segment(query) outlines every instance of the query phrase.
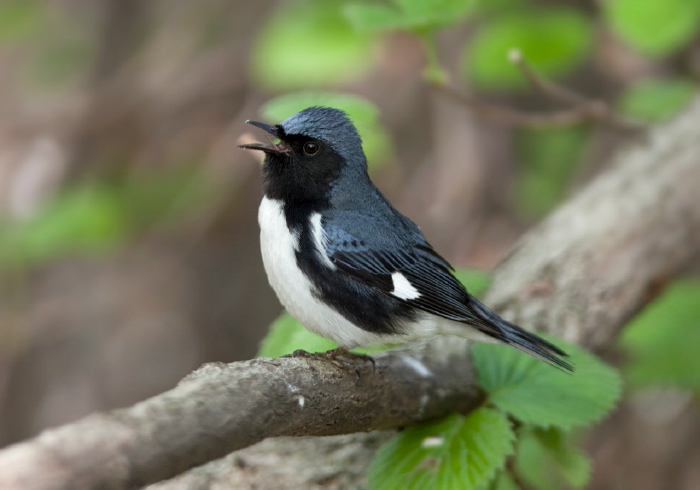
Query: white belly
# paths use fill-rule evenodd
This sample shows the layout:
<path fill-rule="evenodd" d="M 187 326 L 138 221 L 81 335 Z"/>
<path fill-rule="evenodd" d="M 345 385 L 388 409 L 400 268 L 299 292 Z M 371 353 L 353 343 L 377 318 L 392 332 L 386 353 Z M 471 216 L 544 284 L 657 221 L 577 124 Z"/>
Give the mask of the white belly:
<path fill-rule="evenodd" d="M 386 338 L 361 329 L 333 309 L 327 306 L 313 295 L 313 285 L 307 276 L 297 267 L 295 253 L 298 249 L 299 236 L 291 232 L 287 226 L 282 202 L 264 197 L 259 208 L 258 218 L 261 231 L 261 249 L 264 266 L 271 286 L 275 291 L 280 301 L 287 311 L 311 331 L 319 335 L 332 340 L 344 347 L 351 348 L 361 345 L 379 344 L 386 342 Z"/>
<path fill-rule="evenodd" d="M 427 313 L 421 314 L 415 322 L 405 325 L 406 335 L 378 335 L 361 329 L 321 301 L 313 294 L 314 286 L 306 275 L 297 267 L 295 254 L 299 246 L 299 236 L 291 232 L 287 226 L 282 202 L 264 197 L 259 208 L 258 218 L 261 231 L 261 249 L 263 261 L 269 282 L 286 310 L 309 330 L 321 336 L 335 341 L 339 346 L 350 348 L 369 345 L 402 343 L 408 340 L 429 337 L 438 334 L 454 335 L 484 341 L 495 341 L 466 325 Z"/>

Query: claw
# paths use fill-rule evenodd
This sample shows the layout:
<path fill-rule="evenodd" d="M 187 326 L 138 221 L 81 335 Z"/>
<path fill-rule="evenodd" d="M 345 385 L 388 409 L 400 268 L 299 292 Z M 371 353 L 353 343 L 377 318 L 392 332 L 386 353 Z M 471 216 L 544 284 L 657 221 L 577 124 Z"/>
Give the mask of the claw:
<path fill-rule="evenodd" d="M 355 365 L 354 361 L 358 360 L 362 360 L 366 362 L 371 362 L 373 373 L 376 369 L 376 361 L 369 355 L 350 352 L 347 349 L 340 347 L 328 351 L 322 354 L 321 355 L 338 366 L 347 369 L 351 368 L 354 369 L 359 380 L 360 374 L 359 368 Z"/>
<path fill-rule="evenodd" d="M 356 366 L 355 361 L 360 360 L 372 363 L 372 372 L 376 372 L 376 362 L 371 356 L 364 354 L 349 352 L 346 348 L 339 347 L 328 351 L 320 353 L 311 353 L 301 349 L 296 350 L 292 353 L 281 357 L 294 358 L 300 357 L 302 358 L 327 360 L 342 369 L 349 370 L 354 370 L 359 381 L 361 374 L 360 369 Z"/>
<path fill-rule="evenodd" d="M 317 354 L 311 353 L 308 352 L 302 349 L 298 349 L 291 353 L 282 356 L 280 357 L 287 358 L 304 357 L 308 358 L 312 358 L 317 356 Z"/>

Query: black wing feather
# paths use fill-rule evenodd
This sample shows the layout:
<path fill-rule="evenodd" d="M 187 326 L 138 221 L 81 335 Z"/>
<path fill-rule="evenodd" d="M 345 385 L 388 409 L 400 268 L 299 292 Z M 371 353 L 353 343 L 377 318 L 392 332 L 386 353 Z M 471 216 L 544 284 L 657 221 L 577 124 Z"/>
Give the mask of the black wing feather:
<path fill-rule="evenodd" d="M 452 320 L 468 324 L 488 335 L 566 370 L 573 370 L 572 366 L 559 357 L 568 355 L 552 344 L 510 322 L 503 319 L 469 294 L 463 285 L 452 275 L 453 267 L 427 243 L 417 229 L 409 228 L 410 234 L 399 237 L 395 235 L 383 236 L 370 246 L 366 242 L 335 226 L 326 226 L 324 230 L 328 246 L 325 252 L 338 269 L 356 279 L 388 295 L 392 294 L 394 286 L 391 274 L 400 272 L 421 295 L 414 299 L 402 300 L 416 308 Z"/>

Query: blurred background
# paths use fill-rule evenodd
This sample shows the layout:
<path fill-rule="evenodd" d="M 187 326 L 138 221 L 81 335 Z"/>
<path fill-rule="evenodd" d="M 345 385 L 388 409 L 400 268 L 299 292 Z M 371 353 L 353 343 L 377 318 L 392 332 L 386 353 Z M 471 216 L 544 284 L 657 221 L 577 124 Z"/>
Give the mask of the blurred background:
<path fill-rule="evenodd" d="M 516 47 L 539 74 L 588 98 L 605 101 L 619 118 L 652 125 L 680 112 L 697 91 L 700 74 L 700 2 L 683 0 L 569 0 L 450 0 L 367 3 L 325 0 L 272 1 L 212 0 L 3 0 L 0 4 L 0 447 L 38 433 L 41 429 L 77 419 L 93 411 L 125 406 L 168 389 L 204 362 L 250 359 L 281 309 L 264 275 L 258 245 L 257 208 L 261 195 L 258 159 L 236 146 L 263 136 L 242 123 L 248 118 L 274 123 L 311 104 L 330 104 L 347 109 L 361 128 L 375 181 L 400 210 L 415 220 L 440 252 L 460 267 L 489 270 L 527 229 L 607 166 L 610 155 L 637 134 L 606 120 L 583 118 L 563 125 L 554 118 L 535 125 L 517 118 L 493 122 L 489 108 L 507 108 L 523 114 L 556 114 L 568 108 L 529 84 L 507 56 Z M 674 285 L 624 331 L 620 345 L 603 354 L 623 367 L 628 384 L 626 402 L 585 443 L 596 464 L 591 488 L 700 489 L 700 423 L 698 397 L 700 390 L 700 280 L 691 274 Z M 468 96 L 471 103 L 458 102 L 439 85 Z"/>

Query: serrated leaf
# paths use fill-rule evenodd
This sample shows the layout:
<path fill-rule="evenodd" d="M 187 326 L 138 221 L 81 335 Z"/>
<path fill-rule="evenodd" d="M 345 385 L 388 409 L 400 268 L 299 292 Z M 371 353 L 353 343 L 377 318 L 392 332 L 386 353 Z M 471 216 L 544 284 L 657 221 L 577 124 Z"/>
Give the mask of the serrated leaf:
<path fill-rule="evenodd" d="M 615 0 L 602 3 L 604 17 L 616 33 L 631 46 L 641 52 L 650 56 L 661 57 L 673 53 L 692 41 L 700 28 L 700 2 L 684 0 Z"/>
<path fill-rule="evenodd" d="M 363 98 L 348 94 L 314 91 L 316 92 L 296 92 L 277 97 L 267 102 L 262 108 L 263 116 L 272 122 L 280 122 L 299 111 L 312 106 L 324 106 L 333 107 L 345 111 L 355 124 L 361 137 L 370 168 L 374 168 L 388 159 L 391 153 L 391 144 L 387 133 L 380 122 L 378 110 L 375 105 Z"/>
<path fill-rule="evenodd" d="M 285 312 L 272 323 L 268 333 L 263 339 L 258 353 L 258 357 L 278 357 L 289 354 L 299 349 L 309 352 L 324 352 L 336 348 L 338 344 L 310 332 L 294 318 Z"/>
<path fill-rule="evenodd" d="M 517 48 L 529 63 L 540 73 L 549 77 L 559 77 L 568 73 L 586 59 L 593 43 L 593 32 L 590 20 L 584 15 L 576 11 L 565 9 L 550 8 L 542 12 L 524 11 L 503 15 L 484 24 L 466 46 L 462 61 L 462 71 L 464 78 L 485 89 L 510 90 L 527 87 L 527 82 L 520 72 L 508 59 L 508 53 Z"/>
<path fill-rule="evenodd" d="M 667 288 L 665 292 L 632 320 L 625 328 L 621 337 L 622 348 L 628 353 L 629 360 L 625 368 L 625 374 L 635 386 L 645 386 L 676 387 L 700 392 L 700 357 L 697 350 L 700 345 L 700 279 L 684 279 L 676 282 Z"/>
<path fill-rule="evenodd" d="M 359 79 L 371 69 L 374 59 L 374 38 L 356 31 L 342 15 L 340 2 L 324 0 L 289 3 L 277 10 L 258 33 L 252 56 L 252 72 L 258 87 L 270 90 L 294 90 L 335 85 Z"/>
<path fill-rule="evenodd" d="M 454 275 L 467 289 L 472 296 L 481 297 L 485 293 L 489 286 L 491 281 L 491 273 L 483 270 L 459 268 L 455 270 Z"/>
<path fill-rule="evenodd" d="M 698 93 L 698 85 L 690 80 L 679 79 L 661 80 L 653 80 L 649 79 L 635 84 L 625 92 L 619 104 L 621 112 L 628 116 L 652 122 L 659 122 L 677 113 L 687 105 L 694 95 Z"/>
<path fill-rule="evenodd" d="M 478 343 L 471 348 L 480 386 L 488 393 L 489 402 L 521 422 L 544 428 L 555 427 L 567 430 L 575 427 L 588 425 L 603 418 L 614 406 L 620 395 L 621 381 L 617 371 L 608 366 L 591 354 L 576 346 L 549 339 L 568 353 L 576 371 L 572 375 L 528 356 L 509 346 Z"/>
<path fill-rule="evenodd" d="M 502 413 L 481 407 L 466 416 L 455 415 L 407 429 L 393 438 L 378 450 L 368 470 L 368 485 L 371 490 L 439 490 L 467 490 L 479 488 L 489 483 L 499 468 L 503 467 L 506 457 L 512 453 L 514 434 L 506 417 Z"/>
<path fill-rule="evenodd" d="M 515 458 L 515 470 L 529 485 L 540 490 L 559 490 L 563 488 L 570 488 L 577 489 L 585 487 L 590 477 L 591 465 L 588 455 L 580 449 L 571 444 L 563 432 L 556 429 L 548 430 L 527 430 L 520 435 Z"/>

